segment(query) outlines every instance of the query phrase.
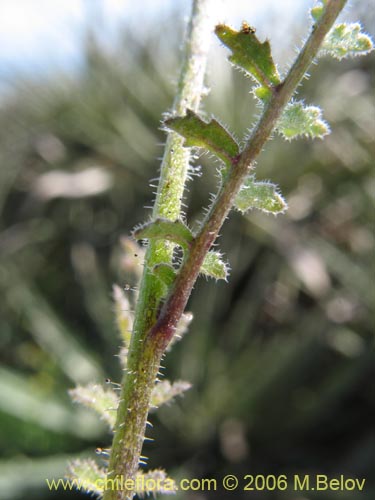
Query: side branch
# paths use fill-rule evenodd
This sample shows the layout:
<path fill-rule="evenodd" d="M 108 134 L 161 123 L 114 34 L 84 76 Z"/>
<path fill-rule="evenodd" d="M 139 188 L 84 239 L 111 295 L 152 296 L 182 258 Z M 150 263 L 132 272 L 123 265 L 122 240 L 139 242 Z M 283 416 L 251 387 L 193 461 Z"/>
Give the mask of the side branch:
<path fill-rule="evenodd" d="M 108 468 L 108 476 L 109 484 L 103 495 L 103 500 L 121 500 L 134 498 L 134 490 L 126 485 L 134 478 L 139 467 L 139 459 L 145 437 L 145 430 L 152 391 L 158 371 L 162 353 L 157 342 L 151 342 L 147 337 L 147 333 L 156 320 L 158 306 L 164 293 L 159 281 L 150 270 L 160 263 L 171 261 L 173 253 L 173 242 L 165 241 L 155 241 L 150 244 L 146 253 L 143 277 L 141 282 L 132 335 L 127 361 L 127 369 L 124 374 L 111 453 Z M 192 13 L 187 34 L 184 59 L 175 100 L 173 106 L 173 113 L 179 114 L 184 113 L 187 108 L 197 109 L 201 98 L 211 29 L 210 7 L 212 0 L 194 0 Z M 162 218 L 173 220 L 180 218 L 181 205 L 189 163 L 189 150 L 183 147 L 181 137 L 174 132 L 168 136 L 161 168 L 161 173 L 153 213 L 153 219 Z M 117 490 L 110 485 L 120 478 L 126 488 Z"/>
<path fill-rule="evenodd" d="M 173 288 L 162 310 L 156 323 L 149 333 L 150 337 L 156 338 L 161 348 L 165 349 L 173 336 L 177 324 L 185 308 L 192 289 L 199 274 L 205 255 L 215 240 L 252 165 L 270 136 L 280 116 L 315 57 L 325 37 L 339 14 L 345 5 L 347 0 L 329 0 L 324 13 L 313 29 L 302 50 L 282 83 L 274 88 L 273 94 L 259 122 L 239 158 L 233 166 L 224 184 L 221 188 L 203 224 L 177 277 Z"/>

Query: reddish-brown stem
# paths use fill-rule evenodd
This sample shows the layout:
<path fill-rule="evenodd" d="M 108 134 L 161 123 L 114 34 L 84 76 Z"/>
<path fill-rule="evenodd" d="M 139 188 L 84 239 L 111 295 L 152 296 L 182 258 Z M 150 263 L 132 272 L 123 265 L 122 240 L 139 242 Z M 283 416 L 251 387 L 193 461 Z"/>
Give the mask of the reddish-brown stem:
<path fill-rule="evenodd" d="M 346 3 L 346 0 L 330 0 L 327 4 L 325 11 L 320 20 L 314 27 L 301 52 L 282 83 L 275 88 L 272 96 L 258 124 L 239 158 L 233 163 L 229 175 L 217 196 L 203 224 L 177 277 L 168 299 L 164 305 L 157 321 L 149 333 L 150 337 L 155 339 L 160 346 L 165 349 L 173 336 L 179 320 L 185 308 L 206 254 L 217 237 L 219 232 L 248 173 L 252 164 L 261 151 L 272 132 L 283 109 L 288 103 L 300 82 L 303 78 L 316 55 L 323 40 Z"/>

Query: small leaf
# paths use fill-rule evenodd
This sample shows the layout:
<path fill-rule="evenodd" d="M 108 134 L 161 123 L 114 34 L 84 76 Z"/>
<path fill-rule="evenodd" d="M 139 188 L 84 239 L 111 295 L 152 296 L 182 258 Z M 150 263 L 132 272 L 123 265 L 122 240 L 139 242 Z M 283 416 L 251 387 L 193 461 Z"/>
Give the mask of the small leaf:
<path fill-rule="evenodd" d="M 133 315 L 130 309 L 130 303 L 122 289 L 118 285 L 114 284 L 113 287 L 113 296 L 115 304 L 115 317 L 117 326 L 126 347 L 130 346 L 130 341 L 133 324 Z"/>
<path fill-rule="evenodd" d="M 68 465 L 68 472 L 66 476 L 68 479 L 76 485 L 77 489 L 82 489 L 89 493 L 95 493 L 101 497 L 103 493 L 106 476 L 106 472 L 103 468 L 99 468 L 97 464 L 93 460 L 89 459 L 82 460 L 78 459 L 70 462 Z"/>
<path fill-rule="evenodd" d="M 322 112 L 320 108 L 313 106 L 304 106 L 304 103 L 300 101 L 293 101 L 286 106 L 277 125 L 277 129 L 284 137 L 289 140 L 302 135 L 314 138 L 321 138 L 329 133 L 330 131 L 328 124 L 322 119 Z"/>
<path fill-rule="evenodd" d="M 367 54 L 368 53 L 373 50 L 373 43 L 370 37 L 361 31 L 361 27 L 359 23 L 353 23 L 349 24 L 343 23 L 334 25 L 324 39 L 319 55 L 329 55 L 335 58 L 340 59 L 347 57 Z"/>
<path fill-rule="evenodd" d="M 153 390 L 151 398 L 151 407 L 157 408 L 166 403 L 171 401 L 173 398 L 191 388 L 191 384 L 187 382 L 181 381 L 177 381 L 172 384 L 167 380 L 164 380 L 157 383 L 156 384 Z"/>
<path fill-rule="evenodd" d="M 228 268 L 227 264 L 223 261 L 219 252 L 211 251 L 207 253 L 203 263 L 201 267 L 200 272 L 210 277 L 217 279 L 222 279 L 226 280 L 228 276 Z"/>
<path fill-rule="evenodd" d="M 161 263 L 156 265 L 153 267 L 153 274 L 155 274 L 167 287 L 168 288 L 172 285 L 174 281 L 176 276 L 176 272 L 174 268 L 170 265 L 165 263 Z"/>
<path fill-rule="evenodd" d="M 104 389 L 101 385 L 95 384 L 91 384 L 86 386 L 77 386 L 76 388 L 69 390 L 69 394 L 73 401 L 81 404 L 97 412 L 103 420 L 113 429 L 115 424 L 116 416 L 116 412 L 118 405 L 118 398 L 115 392 L 111 389 Z"/>
<path fill-rule="evenodd" d="M 326 0 L 325 0 L 321 2 L 320 2 L 311 9 L 310 12 L 311 16 L 315 22 L 319 21 L 319 20 L 324 12 L 326 3 Z"/>
<path fill-rule="evenodd" d="M 138 240 L 143 239 L 156 239 L 169 240 L 185 249 L 189 247 L 193 240 L 193 235 L 189 228 L 180 220 L 171 221 L 167 219 L 158 218 L 154 221 L 143 225 L 137 228 L 133 232 L 133 237 Z"/>
<path fill-rule="evenodd" d="M 262 43 L 258 39 L 253 30 L 249 32 L 248 30 L 243 28 L 241 31 L 237 31 L 226 25 L 221 24 L 215 27 L 215 32 L 218 38 L 233 52 L 229 59 L 233 64 L 243 69 L 264 87 L 270 88 L 280 84 L 280 78 L 276 67 L 272 58 L 270 45 L 268 40 Z"/>
<path fill-rule="evenodd" d="M 261 86 L 259 86 L 253 89 L 253 95 L 259 99 L 264 102 L 268 102 L 272 95 L 272 94 L 271 90 L 267 87 Z"/>
<path fill-rule="evenodd" d="M 287 204 L 279 192 L 277 186 L 271 183 L 265 182 L 255 182 L 254 176 L 249 176 L 235 199 L 235 207 L 242 212 L 245 212 L 250 209 L 255 208 L 263 211 L 263 212 L 276 214 L 284 212 L 287 208 Z"/>
<path fill-rule="evenodd" d="M 175 494 L 177 490 L 177 487 L 174 480 L 168 477 L 165 471 L 160 469 L 144 472 L 140 470 L 138 471 L 134 480 L 134 491 L 137 496 L 141 498 L 151 496 L 155 497 L 157 493 L 166 495 L 171 494 Z"/>
<path fill-rule="evenodd" d="M 175 131 L 184 137 L 185 141 L 184 145 L 188 147 L 195 147 L 204 148 L 210 151 L 219 157 L 227 166 L 231 165 L 232 161 L 239 153 L 239 147 L 237 143 L 227 130 L 214 119 L 207 123 L 203 120 L 191 110 L 187 110 L 186 116 L 170 118 L 165 121 L 165 125 L 169 128 Z"/>

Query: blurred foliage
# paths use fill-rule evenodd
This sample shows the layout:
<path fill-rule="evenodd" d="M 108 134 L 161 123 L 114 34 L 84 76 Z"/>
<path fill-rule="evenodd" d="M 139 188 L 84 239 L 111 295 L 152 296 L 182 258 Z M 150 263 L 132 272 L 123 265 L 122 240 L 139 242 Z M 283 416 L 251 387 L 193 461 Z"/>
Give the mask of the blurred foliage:
<path fill-rule="evenodd" d="M 375 458 L 374 423 L 373 278 L 373 168 L 375 125 L 373 115 L 374 55 L 349 62 L 320 61 L 300 93 L 308 103 L 321 105 L 333 133 L 323 141 L 301 140 L 288 144 L 277 135 L 260 157 L 257 178 L 278 182 L 290 205 L 288 214 L 276 218 L 253 212 L 245 218 L 233 212 L 219 242 L 233 268 L 228 284 L 201 279 L 188 305 L 195 317 L 188 334 L 167 357 L 165 371 L 172 380 L 181 378 L 194 384 L 183 399 L 158 412 L 152 432 L 157 441 L 146 446 L 150 467 L 166 467 L 172 477 L 221 477 L 225 474 L 276 473 L 348 474 L 368 478 L 365 493 L 309 493 L 308 499 L 369 499 L 375 497 L 375 483 L 370 478 Z M 159 130 L 160 117 L 171 105 L 179 55 L 177 49 L 167 56 L 156 30 L 139 43 L 127 36 L 119 53 L 105 54 L 90 36 L 88 40 L 85 63 L 77 76 L 58 75 L 50 80 L 18 78 L 0 104 L 0 287 L 3 298 L 0 305 L 1 350 L 0 407 L 0 499 L 83 498 L 79 493 L 48 492 L 44 479 L 63 476 L 68 456 L 93 455 L 95 448 L 110 441 L 104 425 L 69 401 L 67 390 L 77 384 L 102 382 L 107 375 L 117 381 L 122 376 L 115 356 L 120 342 L 113 315 L 111 285 L 135 284 L 127 273 L 120 238 L 148 216 L 152 197 L 149 181 L 157 177 L 164 134 Z M 240 138 L 253 121 L 254 103 L 248 92 L 249 83 L 223 60 L 219 75 L 211 72 L 211 91 L 204 108 L 230 125 Z M 189 223 L 199 219 L 217 180 L 212 163 L 203 156 L 196 161 L 204 173 L 190 183 L 187 195 Z M 251 498 L 298 500 L 299 494 L 287 493 L 255 493 Z M 217 494 L 198 492 L 175 497 L 187 499 L 215 498 Z M 249 498 L 248 494 L 236 492 L 236 498 Z M 163 62 L 154 57 L 159 50 Z"/>

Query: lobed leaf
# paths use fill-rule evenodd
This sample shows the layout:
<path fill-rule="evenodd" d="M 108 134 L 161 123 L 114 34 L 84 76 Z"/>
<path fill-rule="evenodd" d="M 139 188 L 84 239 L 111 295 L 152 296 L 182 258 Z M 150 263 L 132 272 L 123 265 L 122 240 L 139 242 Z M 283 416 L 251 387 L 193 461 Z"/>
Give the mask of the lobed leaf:
<path fill-rule="evenodd" d="M 214 119 L 207 123 L 191 110 L 187 110 L 186 115 L 182 117 L 176 117 L 165 120 L 165 125 L 169 128 L 175 131 L 184 137 L 185 141 L 184 145 L 188 147 L 195 147 L 204 148 L 210 151 L 220 158 L 227 166 L 231 165 L 233 160 L 239 153 L 239 147 L 236 141 L 222 125 Z"/>
<path fill-rule="evenodd" d="M 187 390 L 191 388 L 191 384 L 187 382 L 183 381 L 177 381 L 172 384 L 167 380 L 164 380 L 157 383 L 156 384 L 153 390 L 151 398 L 151 407 L 157 408 L 166 403 L 171 401 L 175 397 L 181 394 Z"/>
<path fill-rule="evenodd" d="M 99 468 L 95 461 L 91 459 L 79 460 L 81 459 L 76 459 L 68 464 L 67 478 L 75 484 L 77 489 L 82 489 L 89 493 L 94 493 L 102 498 L 106 476 L 106 472 L 104 468 Z"/>
<path fill-rule="evenodd" d="M 193 235 L 189 228 L 180 220 L 171 221 L 167 219 L 159 218 L 154 221 L 145 224 L 137 228 L 133 232 L 133 237 L 138 240 L 143 239 L 156 239 L 169 240 L 185 249 L 189 247 L 193 240 Z"/>
<path fill-rule="evenodd" d="M 373 50 L 373 43 L 370 37 L 361 31 L 361 27 L 359 23 L 343 23 L 334 25 L 324 39 L 319 55 L 329 55 L 335 58 L 340 59 L 351 56 L 364 55 Z"/>
<path fill-rule="evenodd" d="M 271 52 L 270 44 L 268 40 L 262 43 L 257 38 L 253 29 L 247 29 L 248 24 L 244 23 L 242 30 L 237 31 L 228 26 L 221 24 L 217 25 L 215 29 L 215 33 L 225 46 L 232 50 L 232 55 L 228 58 L 233 64 L 243 69 L 264 87 L 269 88 L 280 84 L 280 77 L 272 57 Z"/>
<path fill-rule="evenodd" d="M 228 265 L 223 261 L 219 252 L 209 251 L 207 254 L 201 267 L 200 272 L 210 277 L 217 279 L 222 279 L 226 280 L 228 276 Z"/>
<path fill-rule="evenodd" d="M 274 215 L 285 212 L 287 205 L 281 194 L 278 191 L 278 187 L 272 183 L 266 182 L 255 182 L 255 176 L 249 176 L 237 196 L 234 204 L 236 208 L 242 212 L 245 212 L 251 209 L 255 208 L 267 213 L 273 213 Z"/>
<path fill-rule="evenodd" d="M 301 136 L 308 136 L 314 138 L 321 138 L 329 133 L 330 131 L 328 124 L 322 119 L 322 112 L 319 107 L 311 106 L 305 106 L 302 101 L 293 101 L 286 106 L 279 120 L 276 128 L 284 137 L 284 138 L 289 140 Z"/>
<path fill-rule="evenodd" d="M 69 390 L 69 394 L 73 401 L 81 404 L 95 411 L 109 426 L 112 430 L 114 428 L 116 417 L 116 410 L 118 406 L 118 398 L 115 392 L 111 388 L 105 389 L 100 385 L 96 384 L 90 384 L 86 386 L 77 386 L 76 388 Z"/>

